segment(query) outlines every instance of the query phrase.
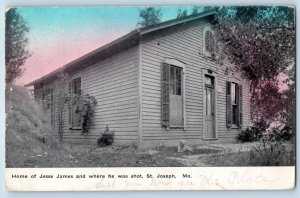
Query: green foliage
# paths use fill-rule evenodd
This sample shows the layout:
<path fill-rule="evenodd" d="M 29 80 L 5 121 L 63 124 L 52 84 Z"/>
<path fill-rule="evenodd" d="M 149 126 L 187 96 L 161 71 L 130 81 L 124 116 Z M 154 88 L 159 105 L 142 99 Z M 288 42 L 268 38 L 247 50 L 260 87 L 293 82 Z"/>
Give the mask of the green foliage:
<path fill-rule="evenodd" d="M 254 110 L 254 120 L 264 119 L 270 122 L 280 119 L 283 121 L 288 117 L 286 116 L 295 117 L 295 113 L 293 109 L 295 103 L 292 103 L 287 111 L 287 105 L 282 105 L 290 101 L 294 101 L 295 97 L 294 90 L 289 94 L 285 94 L 279 91 L 279 82 L 278 75 L 295 69 L 295 30 L 294 9 L 290 7 L 272 6 L 234 7 L 221 7 L 216 17 L 217 38 L 223 45 L 223 51 L 231 62 L 235 64 L 242 73 L 244 77 L 251 81 L 251 90 L 252 96 L 251 100 Z M 290 80 L 293 81 L 293 77 L 287 74 Z M 288 88 L 293 90 L 293 85 Z"/>
<path fill-rule="evenodd" d="M 294 22 L 290 16 L 294 10 L 292 9 L 286 9 L 286 7 L 276 7 L 276 9 L 272 7 L 226 7 L 221 9 L 217 17 L 218 39 L 224 43 L 224 52 L 228 54 L 231 61 L 239 66 L 245 76 L 256 84 L 261 80 L 272 80 L 277 78 L 278 74 L 288 67 L 288 63 L 295 58 L 295 31 Z"/>
<path fill-rule="evenodd" d="M 252 94 L 251 109 L 251 116 L 254 121 L 264 120 L 268 123 L 285 120 L 286 116 L 286 105 L 288 98 L 280 91 L 280 87 L 277 81 L 276 80 L 270 81 L 266 80 L 264 81 L 260 81 L 256 86 L 255 90 Z"/>
<path fill-rule="evenodd" d="M 140 9 L 140 11 L 139 15 L 141 19 L 141 21 L 139 21 L 137 25 L 140 25 L 141 27 L 145 27 L 157 24 L 160 22 L 161 22 L 161 15 L 162 17 L 161 9 L 157 9 L 154 7 L 145 7 L 147 8 Z"/>
<path fill-rule="evenodd" d="M 188 16 L 188 11 L 185 9 L 181 9 L 180 7 L 177 11 L 177 20 L 179 18 L 183 18 L 187 16 Z"/>
<path fill-rule="evenodd" d="M 81 117 L 82 133 L 88 133 L 93 120 L 93 117 L 95 109 L 97 102 L 96 98 L 87 94 L 86 94 L 82 96 L 78 95 L 72 96 L 72 100 L 73 104 L 81 105 L 80 106 L 80 111 L 78 111 L 79 116 Z M 70 99 L 66 99 L 69 101 L 69 100 L 71 101 Z"/>
<path fill-rule="evenodd" d="M 6 83 L 12 83 L 17 78 L 21 76 L 23 71 L 21 67 L 30 56 L 30 54 L 27 48 L 28 42 L 27 34 L 29 31 L 29 27 L 24 19 L 18 12 L 16 8 L 11 8 L 6 12 L 5 27 L 5 54 L 6 76 Z"/>
<path fill-rule="evenodd" d="M 287 98 L 284 106 L 285 108 L 286 117 L 285 124 L 291 127 L 291 129 L 295 134 L 296 130 L 296 83 L 295 85 L 296 80 L 295 71 L 295 66 L 291 67 L 287 70 L 287 76 L 289 77 L 286 81 L 288 88 L 284 93 L 285 97 Z"/>
<path fill-rule="evenodd" d="M 94 113 L 96 104 L 97 104 L 97 101 L 95 97 L 91 96 L 88 94 L 87 94 L 82 97 L 82 132 L 83 133 L 88 133 L 89 128 L 92 123 Z"/>
<path fill-rule="evenodd" d="M 97 144 L 101 147 L 103 147 L 111 145 L 114 141 L 114 132 L 110 132 L 109 129 L 108 125 L 107 125 L 103 134 L 101 134 L 101 135 L 97 140 Z"/>
<path fill-rule="evenodd" d="M 214 6 L 207 6 L 201 7 L 203 6 L 199 7 L 201 6 L 193 6 L 191 15 L 197 14 L 202 12 L 211 11 L 209 10 L 214 10 L 218 7 Z"/>
<path fill-rule="evenodd" d="M 243 130 L 236 136 L 237 140 L 243 143 L 245 142 L 249 142 L 258 141 L 266 131 L 269 126 L 265 121 L 262 120 L 258 122 L 255 122 L 253 126 L 249 127 L 244 130 Z"/>
<path fill-rule="evenodd" d="M 255 165 L 268 166 L 278 166 L 284 164 L 290 164 L 290 165 L 294 164 L 294 159 L 295 155 L 293 151 L 288 151 L 282 140 L 276 140 L 273 136 L 266 133 L 262 138 L 262 139 L 259 145 L 253 147 L 253 148 L 250 154 L 251 155 L 250 157 Z M 256 163 L 259 162 L 259 164 Z"/>
<path fill-rule="evenodd" d="M 293 128 L 287 125 L 286 125 L 281 129 L 276 128 L 272 128 L 272 130 L 268 133 L 270 138 L 275 140 L 278 141 L 288 141 L 295 135 L 294 132 Z"/>

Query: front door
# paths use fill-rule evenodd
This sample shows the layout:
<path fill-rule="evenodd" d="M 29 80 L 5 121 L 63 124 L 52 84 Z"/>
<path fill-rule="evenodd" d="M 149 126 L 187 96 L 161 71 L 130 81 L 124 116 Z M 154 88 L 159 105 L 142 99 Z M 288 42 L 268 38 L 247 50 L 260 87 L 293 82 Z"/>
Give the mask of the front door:
<path fill-rule="evenodd" d="M 183 118 L 183 103 L 182 84 L 182 74 L 183 76 L 182 68 L 171 65 L 170 68 L 170 126 L 173 127 L 183 127 L 184 123 Z"/>
<path fill-rule="evenodd" d="M 216 138 L 215 129 L 215 105 L 214 82 L 214 78 L 211 76 L 205 75 L 205 81 L 204 100 L 205 105 L 204 112 L 204 137 L 205 139 L 209 139 Z"/>

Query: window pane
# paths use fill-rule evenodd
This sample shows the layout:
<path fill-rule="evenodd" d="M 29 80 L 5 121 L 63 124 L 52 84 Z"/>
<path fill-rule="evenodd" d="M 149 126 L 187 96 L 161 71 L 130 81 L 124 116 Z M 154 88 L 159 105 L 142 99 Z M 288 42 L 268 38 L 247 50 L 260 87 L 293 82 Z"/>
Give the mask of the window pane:
<path fill-rule="evenodd" d="M 81 95 L 81 78 L 76 78 L 78 79 L 74 79 L 73 82 L 73 93 L 77 95 Z"/>
<path fill-rule="evenodd" d="M 235 83 L 231 83 L 231 97 L 232 105 L 235 105 L 236 103 L 236 84 Z"/>
<path fill-rule="evenodd" d="M 181 70 L 182 69 L 178 68 L 176 70 L 176 95 L 181 95 L 181 83 L 182 85 L 181 81 L 182 77 L 180 76 L 182 75 Z"/>
<path fill-rule="evenodd" d="M 206 30 L 205 37 L 205 43 L 206 49 L 207 51 L 212 53 L 214 52 L 215 42 L 214 37 L 212 32 L 208 30 L 207 32 Z"/>
<path fill-rule="evenodd" d="M 176 81 L 181 81 L 181 70 L 182 69 L 178 68 L 176 70 Z"/>
<path fill-rule="evenodd" d="M 211 115 L 212 109 L 211 105 L 212 103 L 212 90 L 210 89 L 206 89 L 206 115 Z"/>
<path fill-rule="evenodd" d="M 237 105 L 232 105 L 232 124 L 236 124 L 237 122 L 236 123 L 237 111 Z"/>
<path fill-rule="evenodd" d="M 181 81 L 178 81 L 176 84 L 176 95 L 181 95 Z"/>
<path fill-rule="evenodd" d="M 171 66 L 170 69 L 170 79 L 171 81 L 175 81 L 174 71 L 174 67 Z"/>
<path fill-rule="evenodd" d="M 178 67 L 172 66 L 170 66 L 170 94 L 177 95 L 182 95 L 182 69 Z"/>
<path fill-rule="evenodd" d="M 171 81 L 170 84 L 170 94 L 175 95 L 175 85 L 174 81 Z"/>

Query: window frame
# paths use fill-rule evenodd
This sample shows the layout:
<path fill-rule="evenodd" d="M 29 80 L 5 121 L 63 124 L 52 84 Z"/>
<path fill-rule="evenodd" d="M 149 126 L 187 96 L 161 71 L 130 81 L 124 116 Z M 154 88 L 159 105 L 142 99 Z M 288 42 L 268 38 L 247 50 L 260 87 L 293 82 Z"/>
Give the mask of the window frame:
<path fill-rule="evenodd" d="M 230 108 L 231 114 L 231 122 L 229 126 L 228 122 L 228 114 L 227 116 L 228 109 L 228 105 L 226 101 L 226 122 L 227 128 L 232 129 L 241 129 L 243 124 L 243 94 L 241 88 L 242 90 L 243 84 L 237 79 L 235 79 L 231 78 L 226 81 L 226 97 L 228 97 L 228 90 L 227 84 L 230 83 L 230 91 L 231 91 L 230 95 L 231 105 L 230 104 L 231 110 Z M 236 107 L 237 109 L 235 115 L 235 123 L 233 123 L 233 110 L 232 97 L 233 99 L 232 92 L 232 84 L 235 84 L 235 93 Z"/>
<path fill-rule="evenodd" d="M 235 82 L 231 82 L 231 102 L 232 100 L 231 104 L 232 120 L 232 127 L 230 128 L 238 128 L 237 121 L 237 115 L 238 111 L 237 113 L 240 103 L 239 105 L 238 98 L 238 88 L 239 84 Z M 234 84 L 234 89 L 235 89 L 233 93 L 233 86 Z M 234 97 L 233 95 L 234 92 Z M 235 109 L 234 107 L 235 105 Z"/>
<path fill-rule="evenodd" d="M 46 100 L 47 110 L 51 109 L 50 110 L 50 115 L 51 125 L 53 128 L 55 124 L 54 107 L 54 88 L 52 87 L 48 87 L 46 90 Z"/>
<path fill-rule="evenodd" d="M 82 78 L 81 76 L 78 76 L 71 78 L 69 82 L 69 92 L 70 98 L 69 113 L 68 112 L 69 116 L 69 129 L 76 130 L 82 130 L 82 126 L 76 127 L 78 126 L 73 126 L 73 101 L 72 101 L 74 90 L 74 81 L 81 79 L 80 80 L 80 87 L 79 92 L 80 90 L 80 96 L 82 96 Z M 70 87 L 70 83 L 71 85 L 71 90 Z"/>
<path fill-rule="evenodd" d="M 217 140 L 218 138 L 218 115 L 218 110 L 217 112 L 218 106 L 217 100 L 218 96 L 218 90 L 217 92 L 218 84 L 218 77 L 216 72 L 212 71 L 211 73 L 206 69 L 202 69 L 202 80 L 203 78 L 202 85 L 202 99 L 203 103 L 202 118 L 202 139 L 205 140 Z M 214 90 L 212 94 L 214 95 L 214 101 L 213 99 L 214 107 L 214 129 L 215 137 L 211 138 L 209 138 L 205 137 L 204 130 L 206 130 L 205 127 L 205 122 L 206 104 L 205 91 L 206 87 L 209 87 L 209 85 L 207 86 L 205 82 L 205 77 L 208 76 L 212 78 L 213 78 L 213 85 L 210 87 L 213 87 L 213 91 Z"/>
<path fill-rule="evenodd" d="M 170 66 L 178 67 L 182 69 L 181 89 L 181 91 L 183 106 L 182 110 L 183 112 L 183 126 L 171 126 L 170 123 L 170 103 L 168 104 L 169 106 L 168 111 L 169 109 L 168 116 L 169 118 L 168 125 L 164 124 L 163 117 L 163 111 L 164 113 L 163 106 L 163 102 L 162 100 L 161 107 L 161 114 L 162 120 L 161 118 L 162 127 L 165 128 L 167 129 L 165 130 L 174 129 L 181 129 L 186 130 L 186 116 L 185 97 L 185 80 L 186 68 L 185 63 L 176 59 L 171 58 L 167 58 L 162 61 L 161 70 L 162 77 L 163 75 L 163 64 L 165 64 L 169 65 L 169 72 L 170 74 Z M 170 95 L 170 87 L 171 77 L 169 74 L 169 93 Z M 163 77 L 161 79 L 161 87 L 163 87 L 163 80 L 162 82 Z M 161 96 L 162 98 L 163 90 L 163 89 L 161 89 Z"/>
<path fill-rule="evenodd" d="M 214 31 L 210 25 L 206 25 L 203 29 L 203 54 L 208 57 L 211 57 L 216 55 L 217 46 L 217 42 L 215 38 L 215 33 Z M 214 44 L 213 48 L 214 50 L 215 51 L 211 52 L 207 50 L 206 41 L 206 34 L 208 31 L 211 32 L 212 36 L 214 40 Z"/>

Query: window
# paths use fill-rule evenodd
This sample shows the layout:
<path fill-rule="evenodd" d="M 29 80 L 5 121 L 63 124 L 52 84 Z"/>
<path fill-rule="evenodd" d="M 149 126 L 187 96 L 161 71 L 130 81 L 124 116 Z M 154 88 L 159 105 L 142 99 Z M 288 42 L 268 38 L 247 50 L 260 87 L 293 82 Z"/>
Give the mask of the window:
<path fill-rule="evenodd" d="M 216 40 L 214 34 L 214 33 L 210 27 L 208 26 L 206 26 L 203 31 L 203 35 L 204 39 L 203 41 L 204 45 L 203 51 L 204 55 L 208 56 L 210 57 L 215 55 L 216 54 L 217 46 Z"/>
<path fill-rule="evenodd" d="M 242 125 L 242 85 L 238 84 L 234 82 L 227 82 L 227 124 L 228 128 L 231 128 L 233 126 L 240 127 L 241 129 Z"/>
<path fill-rule="evenodd" d="M 205 115 L 209 115 L 207 116 L 213 115 L 214 109 L 214 99 L 213 95 L 214 81 L 213 77 L 205 75 Z"/>
<path fill-rule="evenodd" d="M 184 128 L 184 112 L 183 79 L 183 67 L 179 67 L 174 64 L 163 63 L 162 66 L 162 96 L 161 94 L 162 100 L 162 126 L 169 128 L 171 127 L 176 128 Z M 183 63 L 177 63 L 182 64 Z"/>
<path fill-rule="evenodd" d="M 173 66 L 170 66 L 170 94 L 177 95 L 181 96 L 181 84 L 182 84 L 181 82 L 182 68 L 177 67 Z"/>
<path fill-rule="evenodd" d="M 81 120 L 82 106 L 81 93 L 82 95 L 81 86 L 81 79 L 80 77 L 73 80 L 69 83 L 70 100 L 69 107 L 69 120 L 70 128 L 77 129 L 81 129 Z"/>
<path fill-rule="evenodd" d="M 51 125 L 53 128 L 54 124 L 54 92 L 53 88 L 48 88 L 46 91 L 46 107 L 48 111 L 50 109 Z"/>
<path fill-rule="evenodd" d="M 72 84 L 73 90 L 73 94 L 78 95 L 80 96 L 81 94 L 81 78 L 77 78 L 73 80 L 73 86 Z"/>

